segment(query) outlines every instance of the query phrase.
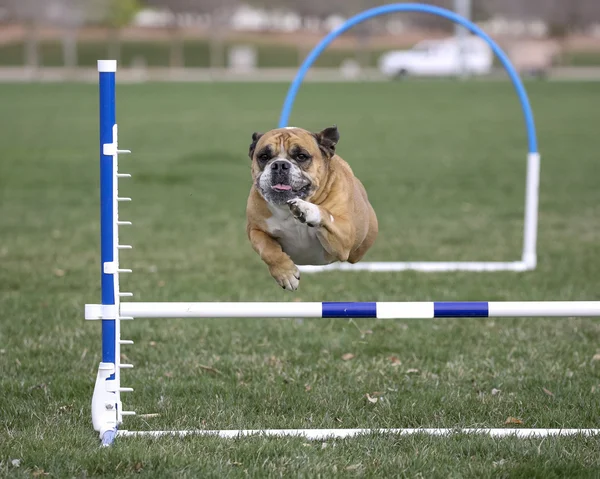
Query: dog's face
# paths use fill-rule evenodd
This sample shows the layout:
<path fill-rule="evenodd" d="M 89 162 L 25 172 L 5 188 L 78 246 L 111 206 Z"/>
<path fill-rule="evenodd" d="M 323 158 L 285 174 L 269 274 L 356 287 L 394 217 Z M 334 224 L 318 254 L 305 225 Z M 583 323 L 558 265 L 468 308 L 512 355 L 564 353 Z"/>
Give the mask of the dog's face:
<path fill-rule="evenodd" d="M 252 134 L 252 142 L 249 149 L 249 155 L 252 161 L 252 176 L 258 190 L 267 202 L 276 205 L 284 205 L 291 199 L 298 198 L 309 200 L 325 182 L 329 173 L 329 161 L 335 153 L 335 148 L 339 138 L 338 127 L 334 126 L 317 133 L 313 133 L 300 128 L 282 128 L 272 130 L 264 134 L 256 133 Z"/>

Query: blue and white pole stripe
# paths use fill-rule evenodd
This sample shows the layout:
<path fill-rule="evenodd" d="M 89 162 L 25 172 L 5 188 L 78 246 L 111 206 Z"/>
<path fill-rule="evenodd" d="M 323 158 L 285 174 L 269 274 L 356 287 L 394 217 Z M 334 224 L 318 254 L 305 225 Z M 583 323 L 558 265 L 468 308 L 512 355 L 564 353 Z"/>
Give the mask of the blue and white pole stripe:
<path fill-rule="evenodd" d="M 120 304 L 121 315 L 138 318 L 369 318 L 392 319 L 445 318 L 525 317 L 600 317 L 600 301 L 485 302 L 459 302 L 274 302 L 124 302 Z M 86 317 L 90 319 L 100 319 L 101 311 L 90 307 Z"/>
<path fill-rule="evenodd" d="M 113 443 L 122 414 L 120 396 L 120 354 L 118 341 L 120 334 L 119 316 L 118 245 L 117 168 L 116 84 L 115 80 L 117 64 L 115 60 L 98 60 L 99 84 L 100 175 L 101 285 L 102 345 L 102 354 L 92 398 L 92 422 L 104 445 Z"/>
<path fill-rule="evenodd" d="M 116 60 L 98 60 L 99 84 L 100 150 L 100 202 L 101 216 L 100 220 L 101 242 L 101 298 L 105 311 L 111 311 L 110 306 L 116 313 L 115 272 L 109 267 L 115 263 L 115 249 L 114 232 L 115 220 L 114 213 L 115 203 L 114 182 L 115 178 L 112 152 L 105 150 L 104 146 L 114 144 L 113 132 L 116 121 L 116 93 L 115 88 Z M 102 325 L 102 362 L 115 364 L 116 348 L 116 315 L 111 318 L 103 318 Z M 114 380 L 114 373 L 109 377 Z"/>

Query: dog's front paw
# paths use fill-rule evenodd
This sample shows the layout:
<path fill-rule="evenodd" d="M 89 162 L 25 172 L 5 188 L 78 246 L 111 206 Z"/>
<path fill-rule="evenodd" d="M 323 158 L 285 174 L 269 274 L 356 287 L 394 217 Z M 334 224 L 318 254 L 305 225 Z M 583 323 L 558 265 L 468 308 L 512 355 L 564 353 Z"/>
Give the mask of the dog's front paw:
<path fill-rule="evenodd" d="M 278 264 L 270 267 L 269 269 L 270 273 L 277 283 L 284 289 L 294 291 L 298 289 L 300 278 L 300 271 L 291 260 L 282 264 Z"/>
<path fill-rule="evenodd" d="M 319 226 L 321 221 L 321 214 L 318 206 L 298 198 L 296 198 L 288 201 L 288 205 L 293 216 L 299 221 L 306 224 L 311 227 Z"/>

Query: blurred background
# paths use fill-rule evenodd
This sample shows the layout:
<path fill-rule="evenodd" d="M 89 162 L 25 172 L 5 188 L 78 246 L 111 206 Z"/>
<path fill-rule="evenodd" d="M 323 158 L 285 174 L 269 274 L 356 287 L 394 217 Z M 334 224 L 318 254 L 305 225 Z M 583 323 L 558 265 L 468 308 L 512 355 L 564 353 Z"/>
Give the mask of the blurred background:
<path fill-rule="evenodd" d="M 95 81 L 95 61 L 101 58 L 119 59 L 121 81 L 168 80 L 214 80 L 237 77 L 270 80 L 289 80 L 312 47 L 327 33 L 360 11 L 389 2 L 377 0 L 0 0 L 0 80 L 59 80 L 88 79 Z M 461 31 L 448 21 L 426 14 L 392 14 L 373 19 L 351 30 L 335 41 L 319 59 L 309 77 L 340 79 L 390 79 L 411 75 L 494 75 L 500 73 L 499 65 L 485 46 L 465 43 Z M 436 0 L 424 2 L 454 10 L 473 20 L 497 41 L 508 54 L 520 73 L 548 77 L 600 77 L 600 0 Z"/>

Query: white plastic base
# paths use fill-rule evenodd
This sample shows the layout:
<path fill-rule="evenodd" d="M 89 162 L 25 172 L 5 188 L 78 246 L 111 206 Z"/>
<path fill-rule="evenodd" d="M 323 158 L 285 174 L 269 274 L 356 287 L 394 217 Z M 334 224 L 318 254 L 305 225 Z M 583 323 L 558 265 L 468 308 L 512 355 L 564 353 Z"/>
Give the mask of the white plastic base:
<path fill-rule="evenodd" d="M 178 436 L 182 437 L 191 435 L 210 436 L 225 438 L 234 438 L 248 436 L 273 436 L 277 437 L 294 436 L 312 440 L 324 440 L 328 439 L 354 437 L 362 435 L 375 434 L 409 435 L 422 434 L 436 436 L 446 436 L 454 434 L 481 434 L 493 437 L 508 437 L 512 436 L 522 438 L 557 436 L 592 435 L 600 435 L 600 429 L 519 429 L 497 428 L 493 429 L 480 428 L 416 428 L 412 429 L 281 429 L 259 430 L 194 430 L 172 431 L 135 431 L 121 430 L 117 431 L 117 437 L 147 436 L 151 437 L 172 436 Z"/>
<path fill-rule="evenodd" d="M 113 381 L 106 381 L 115 371 L 115 365 L 112 363 L 105 363 L 101 362 L 99 366 L 93 394 L 91 409 L 92 409 L 92 420 L 94 429 L 99 432 L 99 436 L 102 440 L 106 433 L 110 431 L 115 430 L 118 424 L 118 408 L 121 408 L 118 393 L 114 391 L 110 391 L 109 384 Z"/>
<path fill-rule="evenodd" d="M 411 271 L 432 272 L 467 271 L 476 272 L 487 272 L 506 271 L 521 272 L 535 269 L 535 262 L 530 262 L 517 261 L 513 262 L 361 262 L 353 264 L 347 263 L 333 263 L 329 265 L 321 266 L 298 266 L 300 271 L 306 273 L 313 273 L 331 271 L 354 271 L 387 272 Z"/>

